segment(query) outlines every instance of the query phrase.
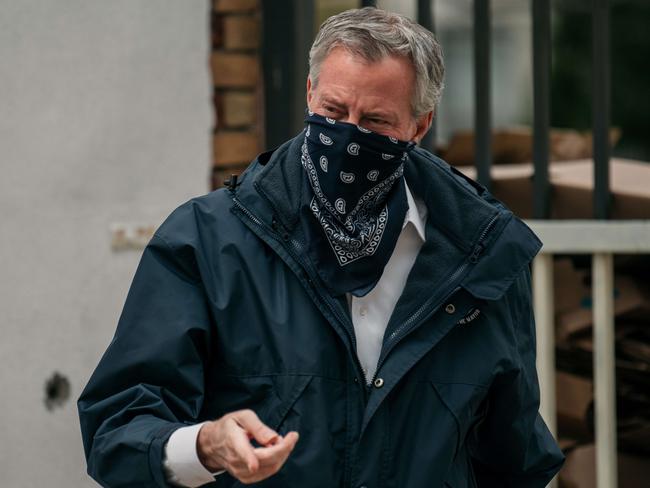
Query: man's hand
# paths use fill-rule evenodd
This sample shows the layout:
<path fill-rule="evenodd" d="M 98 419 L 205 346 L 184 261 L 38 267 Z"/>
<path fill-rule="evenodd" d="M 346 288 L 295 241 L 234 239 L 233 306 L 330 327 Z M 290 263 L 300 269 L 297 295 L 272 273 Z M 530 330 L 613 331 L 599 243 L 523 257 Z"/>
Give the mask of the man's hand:
<path fill-rule="evenodd" d="M 215 421 L 206 423 L 201 427 L 197 440 L 197 451 L 199 459 L 204 466 L 212 472 L 225 469 L 242 483 L 247 484 L 256 482 L 268 478 L 277 472 L 284 463 L 297 442 L 299 435 L 294 430 L 283 437 L 264 424 L 252 410 L 246 409 L 229 413 Z M 254 448 L 250 441 L 252 437 L 263 447 Z"/>

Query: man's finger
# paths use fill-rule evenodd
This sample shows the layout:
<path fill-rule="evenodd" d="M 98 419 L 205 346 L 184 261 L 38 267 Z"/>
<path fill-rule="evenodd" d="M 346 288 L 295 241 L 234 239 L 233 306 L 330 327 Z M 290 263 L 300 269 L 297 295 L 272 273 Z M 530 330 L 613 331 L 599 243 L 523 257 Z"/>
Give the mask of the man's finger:
<path fill-rule="evenodd" d="M 257 471 L 259 467 L 259 461 L 249 440 L 246 431 L 236 422 L 234 422 L 234 427 L 231 439 L 232 439 L 232 446 L 236 454 L 247 467 L 249 472 L 253 473 Z"/>
<path fill-rule="evenodd" d="M 247 433 L 252 434 L 253 438 L 259 443 L 263 445 L 274 444 L 278 439 L 279 435 L 272 429 L 264 424 L 252 410 L 247 409 L 236 412 L 233 417 L 237 422 Z"/>
<path fill-rule="evenodd" d="M 261 465 L 275 464 L 276 462 L 280 461 L 284 462 L 294 447 L 298 439 L 298 432 L 291 432 L 283 438 L 283 440 L 271 446 L 255 448 L 254 452 L 259 460 Z"/>
<path fill-rule="evenodd" d="M 256 473 L 244 475 L 240 480 L 250 483 L 265 479 L 275 474 L 281 469 L 294 447 L 298 436 L 296 432 L 292 432 L 276 444 L 272 446 L 256 448 L 255 453 L 259 460 L 259 468 Z"/>

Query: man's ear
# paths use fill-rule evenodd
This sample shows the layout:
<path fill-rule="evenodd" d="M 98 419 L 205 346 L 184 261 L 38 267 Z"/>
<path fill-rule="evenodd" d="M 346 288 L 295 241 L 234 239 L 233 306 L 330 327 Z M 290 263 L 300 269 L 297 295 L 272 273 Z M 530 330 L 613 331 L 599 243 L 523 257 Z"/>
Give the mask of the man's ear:
<path fill-rule="evenodd" d="M 308 75 L 306 83 L 306 93 L 307 103 L 308 107 L 310 107 L 313 96 L 311 79 Z"/>
<path fill-rule="evenodd" d="M 420 142 L 431 126 L 433 118 L 433 110 L 417 118 L 416 123 L 416 133 L 412 140 L 419 144 Z"/>

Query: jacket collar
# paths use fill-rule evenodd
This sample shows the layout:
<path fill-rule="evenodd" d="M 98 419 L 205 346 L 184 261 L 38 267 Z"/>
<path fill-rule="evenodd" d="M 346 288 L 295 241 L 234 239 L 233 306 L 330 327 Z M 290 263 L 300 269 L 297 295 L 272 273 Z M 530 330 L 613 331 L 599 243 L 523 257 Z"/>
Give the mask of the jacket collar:
<path fill-rule="evenodd" d="M 405 181 L 405 186 L 408 208 L 403 227 L 404 228 L 409 222 L 412 223 L 421 241 L 425 241 L 425 226 L 427 211 L 425 204 L 419 205 L 415 198 L 410 190 L 409 186 Z"/>
<path fill-rule="evenodd" d="M 449 262 L 469 258 L 480 243 L 481 254 L 465 277 L 461 285 L 478 298 L 498 300 L 523 268 L 541 248 L 541 243 L 535 234 L 487 191 L 483 186 L 466 177 L 445 162 L 422 149 L 417 148 L 410 152 L 404 175 L 408 185 L 422 200 L 427 208 L 425 252 L 444 254 Z M 240 177 L 240 184 L 236 191 L 237 198 L 263 222 L 269 225 L 277 218 L 286 232 L 295 236 L 298 232 L 298 211 L 304 178 L 300 157 L 300 148 L 303 138 L 302 133 L 274 150 L 261 154 Z M 427 274 L 432 280 L 440 278 L 440 271 L 425 265 Z"/>

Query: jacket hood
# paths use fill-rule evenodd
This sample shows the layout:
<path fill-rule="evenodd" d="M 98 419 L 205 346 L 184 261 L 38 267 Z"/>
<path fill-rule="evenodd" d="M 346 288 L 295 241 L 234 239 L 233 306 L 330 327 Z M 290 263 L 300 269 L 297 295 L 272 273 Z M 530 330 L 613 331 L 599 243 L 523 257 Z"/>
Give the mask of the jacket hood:
<path fill-rule="evenodd" d="M 442 280 L 448 267 L 444 263 L 458 263 L 469 260 L 471 266 L 460 285 L 478 298 L 495 300 L 501 297 L 525 265 L 529 263 L 541 248 L 542 243 L 529 227 L 489 193 L 485 187 L 465 176 L 447 163 L 421 148 L 417 148 L 409 153 L 404 174 L 409 187 L 428 207 L 426 241 L 420 266 L 426 270 L 418 275 L 434 283 Z M 298 212 L 304 179 L 300 156 L 302 133 L 273 150 L 259 155 L 241 176 L 234 194 L 260 220 L 269 226 L 275 221 L 280 221 L 285 233 L 299 235 Z M 445 259 L 433 259 L 434 255 Z M 427 259 L 428 252 L 432 259 Z"/>

